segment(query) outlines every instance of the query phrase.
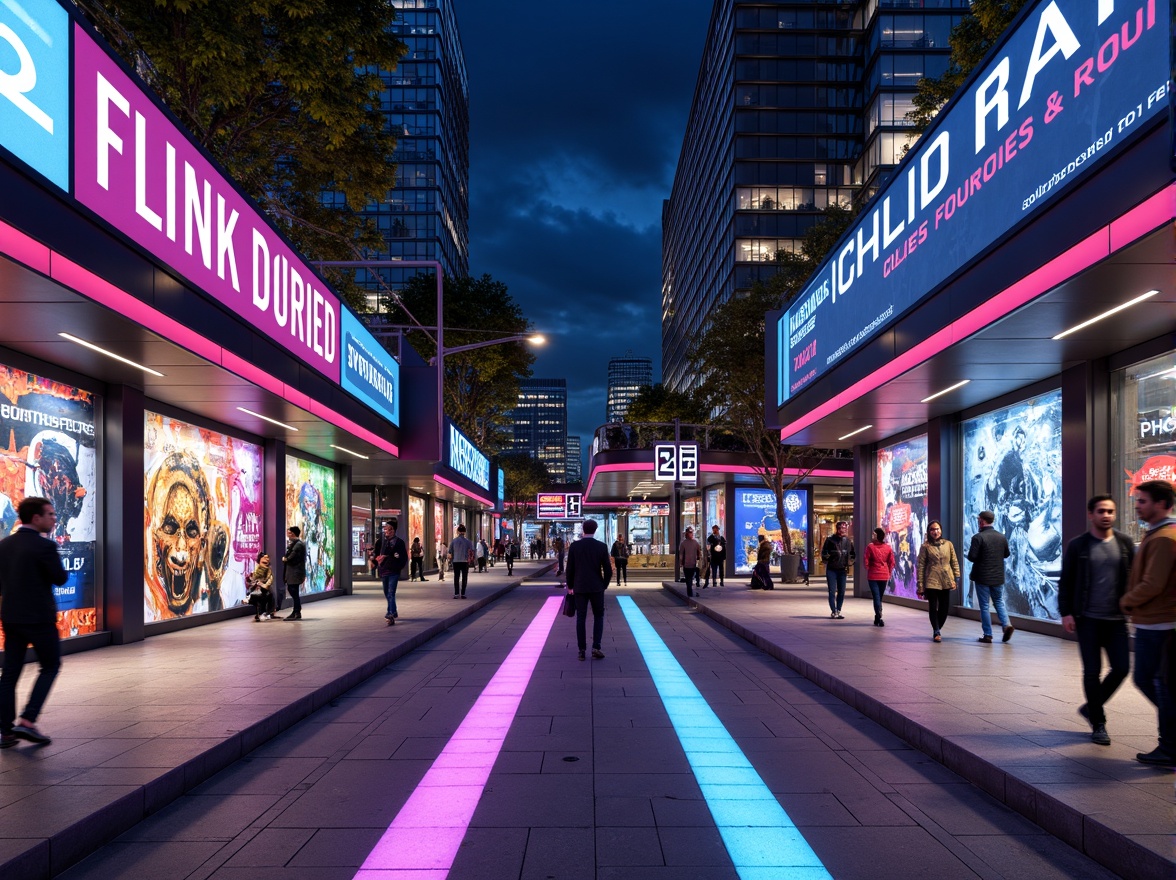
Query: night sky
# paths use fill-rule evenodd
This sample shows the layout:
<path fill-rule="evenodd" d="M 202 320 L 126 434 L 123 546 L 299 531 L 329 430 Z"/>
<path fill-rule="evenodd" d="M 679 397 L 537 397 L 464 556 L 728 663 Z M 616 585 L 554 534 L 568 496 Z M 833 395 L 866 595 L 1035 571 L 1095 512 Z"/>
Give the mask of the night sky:
<path fill-rule="evenodd" d="M 533 368 L 536 378 L 567 378 L 569 393 L 569 433 L 582 435 L 586 461 L 592 432 L 604 422 L 608 359 L 631 352 L 653 359 L 655 382 L 660 378 L 661 207 L 671 187 L 704 44 L 713 0 L 598 0 L 592 3 L 552 2 L 546 4 L 455 0 L 471 93 L 470 273 L 502 280 L 538 330 L 549 337 Z"/>

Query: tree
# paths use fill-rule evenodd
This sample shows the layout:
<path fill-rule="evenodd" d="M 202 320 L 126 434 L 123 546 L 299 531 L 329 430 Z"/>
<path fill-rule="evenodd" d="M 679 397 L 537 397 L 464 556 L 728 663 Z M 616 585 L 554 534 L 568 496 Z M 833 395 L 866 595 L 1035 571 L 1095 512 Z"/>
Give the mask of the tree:
<path fill-rule="evenodd" d="M 523 343 L 515 341 L 445 356 L 444 396 L 446 414 L 484 451 L 492 454 L 505 448 L 509 441 L 507 429 L 512 423 L 511 412 L 517 405 L 521 379 L 529 377 L 536 356 Z M 485 274 L 480 277 L 446 277 L 444 281 L 444 345 L 449 348 L 515 335 L 525 335 L 533 329 L 519 306 L 511 297 L 506 285 Z M 407 311 L 426 326 L 436 326 L 436 283 L 433 275 L 419 274 L 412 278 L 401 292 L 399 300 Z M 427 359 L 436 355 L 435 339 L 421 331 L 411 335 L 412 345 Z"/>
<path fill-rule="evenodd" d="M 959 89 L 969 75 L 985 56 L 1028 0 L 973 0 L 970 11 L 952 31 L 949 40 L 951 54 L 948 69 L 938 78 L 925 78 L 920 80 L 913 101 L 915 109 L 908 113 L 906 118 L 913 123 L 916 132 L 921 134 L 927 129 L 938 112 Z"/>
<path fill-rule="evenodd" d="M 669 423 L 678 417 L 683 423 L 702 424 L 708 421 L 708 414 L 704 404 L 698 396 L 668 389 L 661 382 L 640 389 L 630 403 L 626 416 L 626 423 Z"/>
<path fill-rule="evenodd" d="M 499 457 L 498 464 L 505 474 L 505 512 L 514 524 L 514 533 L 517 540 L 521 540 L 522 532 L 522 524 L 528 514 L 528 505 L 536 503 L 536 497 L 552 482 L 546 466 L 543 462 L 525 453 L 512 453 Z"/>
<path fill-rule="evenodd" d="M 367 250 L 384 250 L 383 238 L 373 222 L 357 213 L 372 200 L 384 200 L 395 184 L 393 153 L 397 143 L 380 108 L 384 86 L 377 69 L 395 69 L 407 47 L 389 31 L 396 9 L 386 0 L 74 0 L 121 56 L 140 74 L 195 138 L 259 204 L 301 253 L 313 260 L 361 259 Z M 357 308 L 366 308 L 366 298 L 348 274 L 330 270 L 333 286 Z"/>

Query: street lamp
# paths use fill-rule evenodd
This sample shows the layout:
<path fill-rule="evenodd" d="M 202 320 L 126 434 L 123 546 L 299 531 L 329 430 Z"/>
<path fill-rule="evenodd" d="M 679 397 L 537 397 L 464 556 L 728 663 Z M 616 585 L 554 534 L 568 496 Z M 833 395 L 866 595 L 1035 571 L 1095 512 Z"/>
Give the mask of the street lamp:
<path fill-rule="evenodd" d="M 499 344 L 518 342 L 526 342 L 538 346 L 546 344 L 546 338 L 540 334 L 531 334 L 529 335 L 513 335 L 444 349 L 445 356 Z"/>

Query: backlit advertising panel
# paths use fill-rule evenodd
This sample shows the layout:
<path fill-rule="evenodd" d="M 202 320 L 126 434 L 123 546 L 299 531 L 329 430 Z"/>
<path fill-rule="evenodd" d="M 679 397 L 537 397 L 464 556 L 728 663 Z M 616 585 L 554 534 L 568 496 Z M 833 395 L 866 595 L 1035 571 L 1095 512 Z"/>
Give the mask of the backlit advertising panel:
<path fill-rule="evenodd" d="M 334 589 L 336 573 L 336 548 L 337 482 L 335 469 L 287 454 L 285 468 L 285 509 L 287 526 L 299 526 L 306 549 L 306 579 L 301 590 L 302 594 L 323 592 Z M 280 552 L 273 554 L 275 577 L 281 577 Z"/>
<path fill-rule="evenodd" d="M 776 510 L 776 495 L 765 489 L 752 489 L 737 487 L 735 491 L 735 540 L 728 540 L 728 547 L 735 557 L 735 570 L 739 573 L 750 573 L 756 562 L 760 534 L 764 534 L 772 546 L 772 567 L 776 566 L 784 552 L 783 534 Z M 800 488 L 786 491 L 784 497 L 785 516 L 789 530 L 793 549 L 799 551 L 808 545 L 808 489 Z"/>
<path fill-rule="evenodd" d="M 976 608 L 976 597 L 969 579 L 970 565 L 965 559 L 972 535 L 978 530 L 977 514 L 984 509 L 996 514 L 994 526 L 1007 538 L 1011 556 L 1006 560 L 1004 594 L 1008 613 L 1050 620 L 1058 620 L 1057 588 L 1062 556 L 1061 414 L 1062 396 L 1059 390 L 965 421 L 962 426 L 963 493 L 962 498 L 963 545 L 958 549 L 964 573 L 964 604 Z"/>
<path fill-rule="evenodd" d="M 55 0 L 20 0 L 20 2 L 0 2 L 0 144 L 63 190 L 69 188 L 69 16 Z"/>
<path fill-rule="evenodd" d="M 423 543 L 425 539 L 425 499 L 421 497 L 410 495 L 408 505 L 409 519 L 407 532 L 401 532 L 401 536 L 410 547 L 414 539 L 419 538 Z"/>
<path fill-rule="evenodd" d="M 456 425 L 446 418 L 445 423 L 444 448 L 444 462 L 454 471 L 486 491 L 490 489 L 490 461 Z"/>
<path fill-rule="evenodd" d="M 970 84 L 940 115 L 811 280 L 777 324 L 777 403 L 788 400 L 877 334 L 983 250 L 1089 172 L 1152 119 L 1168 111 L 1169 4 L 1160 0 L 1038 0 Z"/>
<path fill-rule="evenodd" d="M 18 525 L 16 507 L 25 496 L 42 496 L 52 502 L 58 518 L 51 537 L 55 541 L 69 580 L 62 586 L 54 588 L 59 636 L 66 638 L 96 631 L 96 528 L 98 503 L 96 458 L 95 399 L 90 392 L 0 364 L 0 433 L 5 447 L 0 452 L 0 538 L 10 535 Z"/>
<path fill-rule="evenodd" d="M 395 425 L 399 426 L 399 410 L 400 400 L 399 385 L 400 365 L 348 309 L 341 309 L 342 352 L 341 385 L 370 407 L 377 411 Z"/>
<path fill-rule="evenodd" d="M 540 493 L 537 497 L 537 520 L 561 520 L 567 517 L 566 502 L 566 495 L 562 493 Z"/>
<path fill-rule="evenodd" d="M 916 561 L 926 532 L 927 520 L 928 462 L 928 440 L 925 434 L 905 441 L 877 450 L 877 523 L 887 534 L 887 539 L 895 555 L 896 565 L 894 576 L 887 588 L 888 594 L 910 598 L 917 598 Z"/>
<path fill-rule="evenodd" d="M 145 497 L 144 620 L 149 623 L 229 608 L 246 601 L 245 577 L 256 567 L 256 557 L 262 546 L 263 455 L 261 446 L 177 419 L 147 411 L 145 415 L 144 453 Z M 280 548 L 265 547 L 275 564 L 275 576 L 280 576 Z"/>

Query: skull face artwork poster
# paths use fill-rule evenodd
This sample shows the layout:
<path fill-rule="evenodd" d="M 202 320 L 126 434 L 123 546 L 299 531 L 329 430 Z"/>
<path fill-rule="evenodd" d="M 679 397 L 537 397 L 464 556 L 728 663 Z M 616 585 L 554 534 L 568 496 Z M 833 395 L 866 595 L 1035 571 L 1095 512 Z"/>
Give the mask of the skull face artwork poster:
<path fill-rule="evenodd" d="M 145 621 L 151 622 L 219 610 L 239 604 L 246 598 L 245 580 L 255 563 L 249 550 L 255 550 L 261 535 L 262 450 L 260 446 L 149 411 L 145 417 L 145 502 L 144 513 L 145 537 L 144 581 Z"/>

